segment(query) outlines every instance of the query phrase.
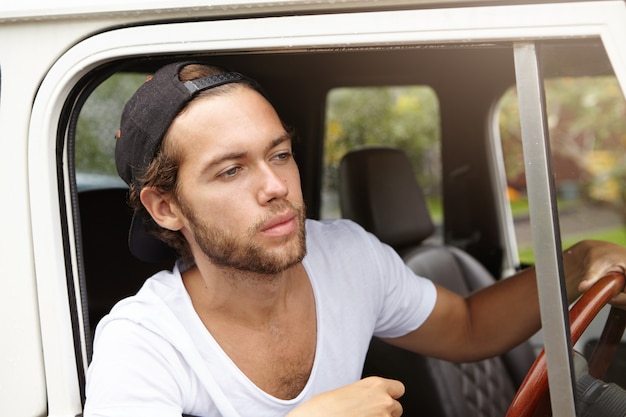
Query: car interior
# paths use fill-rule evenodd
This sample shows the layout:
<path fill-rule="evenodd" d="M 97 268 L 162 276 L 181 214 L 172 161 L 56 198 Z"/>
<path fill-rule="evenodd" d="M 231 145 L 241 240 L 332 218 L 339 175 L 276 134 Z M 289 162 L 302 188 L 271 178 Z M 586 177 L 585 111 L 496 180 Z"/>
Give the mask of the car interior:
<path fill-rule="evenodd" d="M 409 159 L 403 151 L 391 148 L 368 147 L 348 152 L 340 165 L 341 205 L 343 217 L 355 221 L 396 250 L 407 264 L 417 275 L 429 277 L 435 282 L 459 294 L 468 295 L 473 291 L 495 283 L 495 278 L 478 262 L 468 254 L 452 246 L 423 243 L 435 229 Z M 406 415 L 458 416 L 462 415 L 483 416 L 505 414 L 518 388 L 536 358 L 530 343 L 524 343 L 506 354 L 483 361 L 468 363 L 453 363 L 415 354 L 387 344 L 375 337 L 371 343 L 364 369 L 365 375 L 381 375 L 404 381 L 406 389 L 405 399 L 401 400 Z"/>

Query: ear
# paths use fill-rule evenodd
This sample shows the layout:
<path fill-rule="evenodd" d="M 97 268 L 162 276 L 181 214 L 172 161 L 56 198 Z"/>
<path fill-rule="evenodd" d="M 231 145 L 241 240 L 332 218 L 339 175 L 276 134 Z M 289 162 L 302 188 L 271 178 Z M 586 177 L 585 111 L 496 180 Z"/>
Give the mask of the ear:
<path fill-rule="evenodd" d="M 151 187 L 144 187 L 140 194 L 140 200 L 155 222 L 163 228 L 176 231 L 181 229 L 184 225 L 183 220 L 171 196 L 164 194 Z"/>

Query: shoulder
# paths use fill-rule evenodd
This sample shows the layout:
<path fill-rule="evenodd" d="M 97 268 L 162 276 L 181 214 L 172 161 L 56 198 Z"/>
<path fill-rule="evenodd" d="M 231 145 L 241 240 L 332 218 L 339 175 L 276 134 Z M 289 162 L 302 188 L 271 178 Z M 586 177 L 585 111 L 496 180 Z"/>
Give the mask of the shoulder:
<path fill-rule="evenodd" d="M 307 254 L 303 263 L 311 270 L 322 271 L 328 276 L 344 275 L 344 281 L 351 277 L 360 280 L 365 276 L 374 277 L 378 280 L 384 278 L 388 273 L 399 267 L 403 268 L 404 264 L 395 251 L 378 240 L 375 236 L 368 232 L 359 225 L 349 220 L 339 219 L 340 220 L 319 221 L 307 220 Z"/>
<path fill-rule="evenodd" d="M 119 339 L 125 336 L 119 332 L 124 331 L 140 334 L 142 338 L 149 337 L 145 334 L 150 334 L 156 337 L 170 341 L 178 339 L 180 334 L 184 329 L 181 320 L 191 314 L 189 310 L 193 311 L 188 295 L 185 291 L 178 265 L 171 271 L 162 271 L 149 278 L 135 295 L 122 300 L 115 305 L 109 314 L 104 317 L 97 326 L 94 344 L 94 350 L 98 347 L 102 339 Z M 107 333 L 107 337 L 99 337 L 103 333 Z"/>
<path fill-rule="evenodd" d="M 313 220 L 309 219 L 306 223 L 307 239 L 312 241 L 332 239 L 344 239 L 349 240 L 354 238 L 356 243 L 361 239 L 379 241 L 376 238 L 356 223 L 347 219 L 321 220 Z"/>
<path fill-rule="evenodd" d="M 170 343 L 155 333 L 131 320 L 115 319 L 108 321 L 107 326 L 99 327 L 93 357 L 87 372 L 85 416 L 92 415 L 127 415 L 136 413 L 153 416 L 180 415 L 184 404 L 188 404 L 192 398 L 198 394 L 198 388 L 193 379 L 189 367 Z"/>
<path fill-rule="evenodd" d="M 312 220 L 307 220 L 306 226 L 307 236 L 307 254 L 326 253 L 345 259 L 353 254 L 360 257 L 370 255 L 371 259 L 386 258 L 391 257 L 395 259 L 399 259 L 397 253 L 387 245 L 383 243 L 375 236 L 353 221 L 345 219 L 323 220 L 322 221 Z"/>
<path fill-rule="evenodd" d="M 169 299 L 180 297 L 184 289 L 178 263 L 172 271 L 168 270 L 161 271 L 148 278 L 136 294 L 123 299 L 116 303 L 109 314 L 106 318 L 132 318 L 136 316 L 139 311 L 150 310 L 152 314 L 154 310 L 158 310 L 163 308 L 167 304 Z"/>

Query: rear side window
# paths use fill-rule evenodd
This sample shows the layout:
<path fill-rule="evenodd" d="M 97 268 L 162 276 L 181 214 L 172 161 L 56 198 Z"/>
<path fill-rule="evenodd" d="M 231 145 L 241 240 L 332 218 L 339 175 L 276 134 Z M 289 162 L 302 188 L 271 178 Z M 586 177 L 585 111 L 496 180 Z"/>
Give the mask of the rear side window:
<path fill-rule="evenodd" d="M 441 176 L 439 103 L 434 90 L 427 86 L 417 86 L 395 87 L 380 87 L 336 88 L 329 92 L 326 103 L 326 119 L 324 149 L 321 218 L 328 219 L 341 217 L 338 194 L 338 167 L 341 159 L 349 150 L 363 146 L 380 145 L 403 149 L 410 156 L 418 182 L 423 189 L 428 201 L 431 213 L 436 223 L 441 223 Z"/>

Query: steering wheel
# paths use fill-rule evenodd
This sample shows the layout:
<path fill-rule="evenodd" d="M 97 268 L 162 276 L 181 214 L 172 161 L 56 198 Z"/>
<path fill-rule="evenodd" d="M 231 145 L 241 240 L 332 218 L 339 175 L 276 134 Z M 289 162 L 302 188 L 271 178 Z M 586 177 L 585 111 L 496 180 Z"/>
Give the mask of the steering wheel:
<path fill-rule="evenodd" d="M 542 350 L 521 385 L 507 412 L 506 417 L 530 417 L 551 416 L 551 408 L 549 398 L 547 370 L 545 355 L 545 350 Z M 576 343 L 586 328 L 602 308 L 625 287 L 625 277 L 618 273 L 610 273 L 600 279 L 586 292 L 579 299 L 570 310 L 571 336 L 572 344 Z M 626 311 L 612 307 L 601 336 L 589 360 L 589 374 L 595 378 L 601 378 L 606 371 L 617 349 L 626 325 Z"/>

